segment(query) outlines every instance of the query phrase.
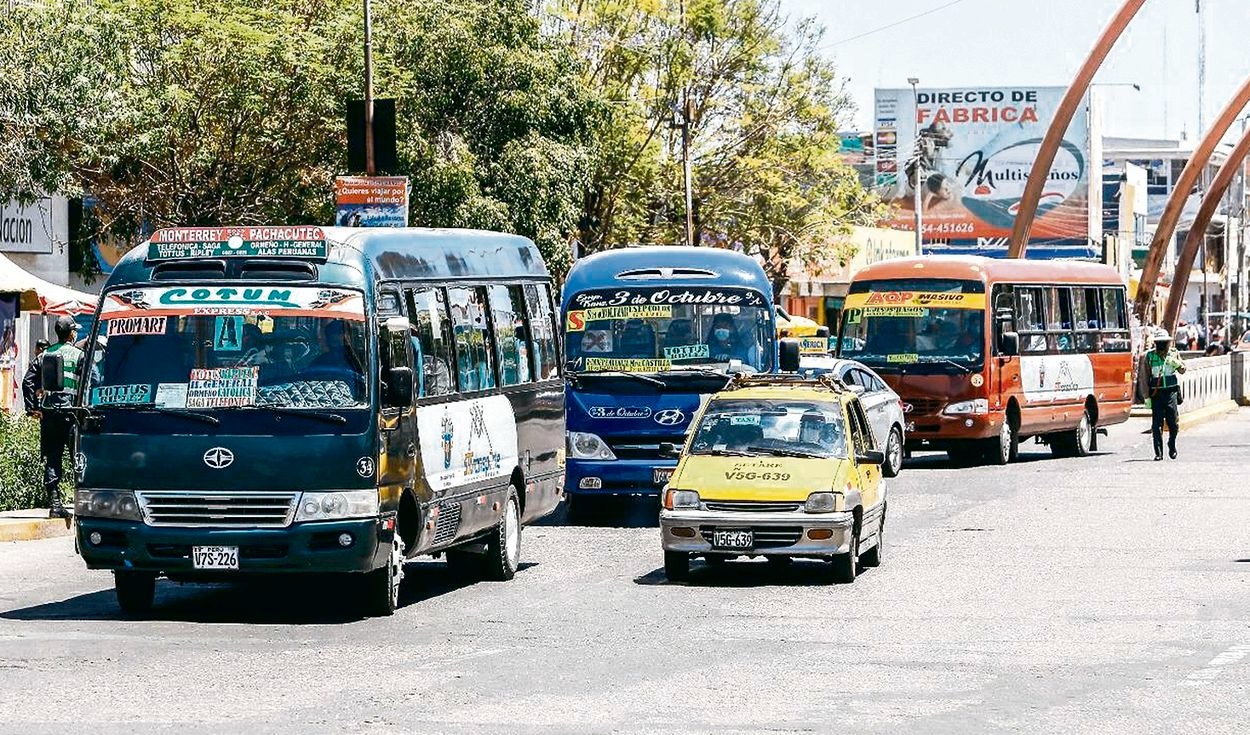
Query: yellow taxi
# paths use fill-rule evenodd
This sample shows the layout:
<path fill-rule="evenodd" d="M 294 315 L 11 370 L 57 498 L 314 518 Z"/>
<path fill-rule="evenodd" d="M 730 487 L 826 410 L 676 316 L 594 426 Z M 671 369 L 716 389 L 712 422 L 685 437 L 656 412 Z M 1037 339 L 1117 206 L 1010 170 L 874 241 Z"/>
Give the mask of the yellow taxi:
<path fill-rule="evenodd" d="M 853 582 L 861 566 L 874 567 L 882 562 L 887 493 L 881 471 L 885 455 L 875 445 L 871 428 L 855 393 L 827 375 L 813 380 L 791 375 L 739 376 L 723 391 L 712 396 L 695 419 L 675 471 L 664 491 L 660 522 L 665 572 L 671 581 L 688 579 L 692 557 L 715 563 L 742 556 L 784 561 L 796 556 L 828 560 L 835 581 Z"/>

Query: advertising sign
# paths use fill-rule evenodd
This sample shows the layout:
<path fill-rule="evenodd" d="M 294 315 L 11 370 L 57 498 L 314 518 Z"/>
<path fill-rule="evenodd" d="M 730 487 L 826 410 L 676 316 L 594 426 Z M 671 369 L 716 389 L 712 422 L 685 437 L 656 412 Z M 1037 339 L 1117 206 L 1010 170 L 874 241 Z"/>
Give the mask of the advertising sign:
<path fill-rule="evenodd" d="M 43 197 L 25 207 L 16 201 L 0 201 L 0 252 L 52 254 L 54 245 L 64 246 L 68 240 L 68 215 L 67 200 L 62 197 Z"/>
<path fill-rule="evenodd" d="M 285 226 L 281 227 L 194 227 L 161 229 L 154 232 L 149 241 L 148 260 L 167 260 L 187 258 L 252 257 L 300 257 L 324 259 L 328 256 L 328 246 L 322 228 L 313 226 Z"/>
<path fill-rule="evenodd" d="M 408 177 L 380 177 L 342 176 L 336 178 L 336 222 L 339 226 L 354 227 L 408 227 Z"/>
<path fill-rule="evenodd" d="M 1028 177 L 1049 124 L 1066 90 L 1059 87 L 999 87 L 991 88 L 935 89 L 877 89 L 875 115 L 876 168 L 874 191 L 896 207 L 892 218 L 885 225 L 901 229 L 913 228 L 915 185 L 920 185 L 925 240 L 1000 240 L 1010 236 Z M 1087 240 L 1089 223 L 1089 105 L 1082 106 L 1065 134 L 1046 180 L 1031 237 L 1037 240 Z"/>

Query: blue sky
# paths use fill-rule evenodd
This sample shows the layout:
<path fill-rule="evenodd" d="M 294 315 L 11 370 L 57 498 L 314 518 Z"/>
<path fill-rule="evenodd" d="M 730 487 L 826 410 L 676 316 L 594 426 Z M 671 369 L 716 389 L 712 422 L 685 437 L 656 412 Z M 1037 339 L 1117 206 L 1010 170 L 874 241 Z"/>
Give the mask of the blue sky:
<path fill-rule="evenodd" d="M 874 87 L 905 87 L 908 76 L 920 77 L 922 87 L 964 86 L 1067 85 L 1107 21 L 1121 5 L 1123 0 L 953 0 L 924 0 L 780 0 L 791 16 L 815 16 L 826 28 L 826 51 L 838 64 L 857 107 L 853 126 L 869 130 Z M 1192 142 L 1198 133 L 1198 23 L 1194 0 L 1148 0 L 1131 27 L 1120 40 L 1097 79 L 1101 82 L 1135 82 L 1143 86 L 1140 93 L 1129 87 L 1103 87 L 1105 135 L 1176 138 L 1184 129 Z M 1250 72 L 1245 36 L 1250 27 L 1250 0 L 1202 0 L 1207 6 L 1207 49 L 1206 120 L 1210 122 Z M 854 40 L 849 39 L 935 8 L 931 14 Z"/>

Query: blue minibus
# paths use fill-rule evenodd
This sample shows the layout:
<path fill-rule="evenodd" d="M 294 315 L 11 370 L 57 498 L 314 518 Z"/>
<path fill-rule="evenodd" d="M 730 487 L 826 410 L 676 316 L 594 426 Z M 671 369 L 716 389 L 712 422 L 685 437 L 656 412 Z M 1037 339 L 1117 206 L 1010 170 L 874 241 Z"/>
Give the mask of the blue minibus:
<path fill-rule="evenodd" d="M 708 247 L 655 246 L 611 250 L 578 260 L 567 276 L 562 299 L 566 368 L 567 472 L 565 490 L 571 514 L 585 509 L 594 499 L 614 495 L 659 495 L 676 465 L 676 453 L 703 398 L 724 388 L 734 374 L 775 371 L 779 365 L 772 286 L 758 262 L 740 253 Z"/>

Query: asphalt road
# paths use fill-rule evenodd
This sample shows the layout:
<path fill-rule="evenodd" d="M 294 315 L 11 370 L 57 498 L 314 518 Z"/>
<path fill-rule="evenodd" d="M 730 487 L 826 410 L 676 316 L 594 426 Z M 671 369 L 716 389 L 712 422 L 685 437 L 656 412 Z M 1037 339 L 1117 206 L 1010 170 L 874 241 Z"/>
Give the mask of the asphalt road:
<path fill-rule="evenodd" d="M 543 526 L 525 529 L 523 569 L 511 583 L 462 583 L 438 560 L 409 563 L 401 610 L 391 619 L 358 619 L 334 586 L 305 584 L 207 588 L 160 583 L 155 619 L 125 622 L 116 613 L 108 574 L 85 571 L 67 539 L 0 544 L 0 732 L 466 732 L 869 732 L 1246 733 L 1245 703 L 1250 673 L 1250 491 L 1246 466 L 1249 410 L 1183 435 L 1181 460 L 1154 463 L 1140 422 L 1113 429 L 1099 457 L 1053 461 L 1042 447 L 1028 446 L 1022 462 L 1005 468 L 952 468 L 941 455 L 920 456 L 891 486 L 886 562 L 849 586 L 825 585 L 809 562 L 778 570 L 759 561 L 696 569 L 690 585 L 669 585 L 662 575 L 653 506 L 635 503 L 613 527 Z"/>

